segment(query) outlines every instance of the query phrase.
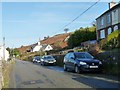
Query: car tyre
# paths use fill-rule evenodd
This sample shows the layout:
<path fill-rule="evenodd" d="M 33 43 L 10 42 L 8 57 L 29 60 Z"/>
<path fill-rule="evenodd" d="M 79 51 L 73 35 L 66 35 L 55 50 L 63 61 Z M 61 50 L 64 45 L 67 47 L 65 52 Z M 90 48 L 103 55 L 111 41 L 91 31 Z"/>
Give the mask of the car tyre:
<path fill-rule="evenodd" d="M 67 68 L 65 64 L 64 65 L 64 71 L 67 71 Z"/>
<path fill-rule="evenodd" d="M 76 73 L 80 73 L 80 71 L 77 65 L 75 67 L 75 71 Z"/>
<path fill-rule="evenodd" d="M 43 62 L 40 63 L 42 67 L 43 63 Z"/>
<path fill-rule="evenodd" d="M 42 65 L 45 66 L 45 63 L 43 61 Z"/>

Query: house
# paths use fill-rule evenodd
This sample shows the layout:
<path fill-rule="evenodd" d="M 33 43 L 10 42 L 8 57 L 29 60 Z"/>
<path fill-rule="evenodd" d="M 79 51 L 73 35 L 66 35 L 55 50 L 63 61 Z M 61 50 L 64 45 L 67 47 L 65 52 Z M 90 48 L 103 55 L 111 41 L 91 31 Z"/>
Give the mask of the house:
<path fill-rule="evenodd" d="M 33 45 L 32 48 L 32 52 L 40 51 L 40 50 L 44 51 L 48 51 L 53 50 L 52 46 L 48 44 L 41 44 L 40 41 L 39 42 Z"/>
<path fill-rule="evenodd" d="M 112 2 L 109 3 L 109 10 L 108 10 L 101 15 L 96 19 L 97 27 L 96 31 L 97 33 L 97 39 L 98 41 L 107 37 L 107 35 L 108 35 L 116 30 L 119 30 L 120 28 L 120 3 L 116 3 L 112 1 Z"/>
<path fill-rule="evenodd" d="M 42 47 L 43 52 L 44 51 L 48 51 L 53 50 L 52 46 L 48 44 L 43 44 Z"/>
<path fill-rule="evenodd" d="M 31 48 L 32 50 L 31 51 L 33 52 L 40 51 L 40 50 L 42 47 L 39 41 L 38 43 L 34 44 Z"/>
<path fill-rule="evenodd" d="M 3 58 L 6 62 L 8 60 L 10 55 L 8 51 L 6 49 L 5 50 L 3 46 L 0 46 L 0 60 L 3 60 Z"/>
<path fill-rule="evenodd" d="M 91 45 L 93 45 L 97 44 L 97 41 L 95 40 L 91 40 L 87 41 L 83 42 L 82 41 L 81 46 L 88 47 Z"/>
<path fill-rule="evenodd" d="M 31 52 L 31 49 L 33 45 L 28 45 L 30 46 L 22 46 L 16 49 L 22 54 L 27 53 L 27 52 Z"/>

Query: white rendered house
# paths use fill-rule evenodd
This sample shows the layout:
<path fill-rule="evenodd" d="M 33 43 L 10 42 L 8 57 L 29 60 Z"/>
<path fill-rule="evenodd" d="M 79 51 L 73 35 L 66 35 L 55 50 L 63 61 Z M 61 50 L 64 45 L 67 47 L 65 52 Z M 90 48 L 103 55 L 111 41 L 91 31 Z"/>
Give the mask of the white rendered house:
<path fill-rule="evenodd" d="M 8 60 L 10 55 L 8 51 L 6 49 L 5 50 L 3 46 L 0 46 L 0 60 L 3 60 L 3 58 L 6 62 Z"/>

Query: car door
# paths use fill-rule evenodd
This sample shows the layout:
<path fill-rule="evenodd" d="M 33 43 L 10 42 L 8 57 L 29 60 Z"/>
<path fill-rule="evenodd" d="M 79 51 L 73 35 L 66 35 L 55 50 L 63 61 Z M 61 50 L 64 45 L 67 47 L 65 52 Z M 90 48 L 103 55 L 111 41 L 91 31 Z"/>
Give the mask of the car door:
<path fill-rule="evenodd" d="M 69 65 L 70 69 L 74 70 L 74 68 L 75 58 L 74 53 L 70 53 L 69 58 Z"/>
<path fill-rule="evenodd" d="M 67 68 L 68 66 L 69 68 L 69 53 L 65 55 L 67 56 L 64 57 L 64 62 Z"/>

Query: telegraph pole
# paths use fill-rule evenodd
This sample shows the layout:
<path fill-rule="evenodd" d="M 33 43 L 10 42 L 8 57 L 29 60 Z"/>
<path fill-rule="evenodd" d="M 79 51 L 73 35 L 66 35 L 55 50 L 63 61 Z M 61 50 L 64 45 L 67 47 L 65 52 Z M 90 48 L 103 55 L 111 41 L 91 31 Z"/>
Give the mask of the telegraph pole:
<path fill-rule="evenodd" d="M 5 37 L 3 37 L 3 60 L 5 60 Z"/>

